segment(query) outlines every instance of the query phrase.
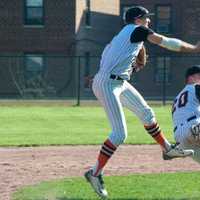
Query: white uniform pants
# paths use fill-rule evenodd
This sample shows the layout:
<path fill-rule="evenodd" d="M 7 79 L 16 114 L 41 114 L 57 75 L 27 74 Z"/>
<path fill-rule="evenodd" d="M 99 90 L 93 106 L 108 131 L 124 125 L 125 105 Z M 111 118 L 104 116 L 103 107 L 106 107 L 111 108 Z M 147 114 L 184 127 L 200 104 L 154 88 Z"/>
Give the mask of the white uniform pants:
<path fill-rule="evenodd" d="M 117 146 L 123 143 L 127 136 L 127 129 L 123 107 L 124 106 L 136 114 L 137 117 L 141 120 L 143 124 L 149 125 L 155 122 L 154 112 L 152 110 L 147 104 L 146 102 L 136 89 L 130 84 L 126 81 L 122 80 L 114 80 L 99 73 L 95 77 L 93 83 L 93 91 L 96 96 L 103 106 L 106 112 L 110 122 L 112 129 L 112 131 L 109 138 L 112 143 Z"/>
<path fill-rule="evenodd" d="M 193 159 L 198 162 L 200 163 L 200 140 L 196 140 L 192 135 L 191 130 L 192 125 L 194 125 L 200 123 L 200 119 L 195 119 L 197 120 L 192 120 L 190 123 L 186 122 L 181 125 L 177 126 L 177 129 L 174 134 L 175 140 L 176 142 L 180 143 L 180 147 L 184 149 L 192 149 L 194 150 L 194 154 Z"/>

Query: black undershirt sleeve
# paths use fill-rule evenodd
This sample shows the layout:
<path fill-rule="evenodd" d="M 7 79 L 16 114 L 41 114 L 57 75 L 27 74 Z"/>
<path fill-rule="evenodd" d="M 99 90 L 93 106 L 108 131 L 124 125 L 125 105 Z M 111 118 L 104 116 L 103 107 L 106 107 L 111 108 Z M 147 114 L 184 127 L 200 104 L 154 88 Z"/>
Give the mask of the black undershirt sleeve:
<path fill-rule="evenodd" d="M 195 85 L 195 92 L 196 96 L 200 103 L 200 85 L 196 84 L 198 85 Z"/>
<path fill-rule="evenodd" d="M 143 42 L 146 41 L 149 34 L 153 34 L 155 32 L 151 29 L 143 26 L 140 26 L 136 28 L 135 29 L 132 33 L 130 39 L 131 43 Z"/>

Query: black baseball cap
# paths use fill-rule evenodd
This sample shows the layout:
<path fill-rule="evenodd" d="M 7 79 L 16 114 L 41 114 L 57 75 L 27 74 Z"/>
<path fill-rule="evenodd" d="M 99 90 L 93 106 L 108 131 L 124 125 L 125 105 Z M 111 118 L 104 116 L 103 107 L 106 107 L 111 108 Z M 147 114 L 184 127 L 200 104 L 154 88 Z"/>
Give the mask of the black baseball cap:
<path fill-rule="evenodd" d="M 189 67 L 186 71 L 185 76 L 186 80 L 189 76 L 200 73 L 200 65 L 195 65 L 191 67 Z"/>
<path fill-rule="evenodd" d="M 135 6 L 131 7 L 126 11 L 125 16 L 125 21 L 126 23 L 130 23 L 134 21 L 134 20 L 139 18 L 146 17 L 154 15 L 154 13 L 150 13 L 147 9 L 141 6 Z"/>

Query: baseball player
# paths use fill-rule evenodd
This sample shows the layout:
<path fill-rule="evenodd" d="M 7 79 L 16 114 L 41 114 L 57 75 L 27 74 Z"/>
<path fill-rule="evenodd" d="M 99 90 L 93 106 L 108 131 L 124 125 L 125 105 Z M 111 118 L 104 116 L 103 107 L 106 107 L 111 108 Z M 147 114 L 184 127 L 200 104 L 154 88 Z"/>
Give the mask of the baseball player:
<path fill-rule="evenodd" d="M 176 145 L 174 146 L 169 143 L 162 132 L 156 120 L 154 112 L 136 89 L 131 85 L 128 82 L 133 71 L 138 71 L 138 67 L 142 66 L 137 64 L 137 57 L 145 41 L 155 44 L 167 49 L 178 52 L 200 52 L 200 42 L 195 45 L 187 43 L 175 38 L 169 38 L 156 33 L 148 27 L 150 22 L 149 16 L 152 15 L 145 7 L 138 6 L 128 9 L 125 15 L 125 20 L 126 24 L 123 28 L 112 40 L 105 48 L 102 54 L 99 71 L 95 76 L 93 82 L 93 91 L 96 96 L 103 106 L 110 122 L 112 130 L 109 136 L 105 141 L 100 150 L 96 165 L 91 169 L 85 173 L 85 179 L 89 182 L 96 193 L 102 198 L 106 198 L 108 195 L 103 182 L 102 172 L 105 165 L 119 146 L 120 144 L 124 143 L 127 136 L 127 129 L 123 107 L 124 106 L 133 112 L 141 121 L 143 123 L 146 130 L 153 138 L 156 142 L 160 144 L 163 152 L 163 157 L 165 160 L 179 157 L 184 157 L 192 155 L 194 151 L 180 149 L 180 147 Z"/>
<path fill-rule="evenodd" d="M 193 159 L 198 162 L 200 163 L 200 65 L 196 65 L 187 69 L 185 75 L 185 80 L 186 84 L 185 86 L 176 97 L 173 104 L 172 109 L 172 115 L 174 127 L 174 133 L 175 141 L 178 142 L 183 149 L 189 148 L 194 150 L 194 152 Z"/>

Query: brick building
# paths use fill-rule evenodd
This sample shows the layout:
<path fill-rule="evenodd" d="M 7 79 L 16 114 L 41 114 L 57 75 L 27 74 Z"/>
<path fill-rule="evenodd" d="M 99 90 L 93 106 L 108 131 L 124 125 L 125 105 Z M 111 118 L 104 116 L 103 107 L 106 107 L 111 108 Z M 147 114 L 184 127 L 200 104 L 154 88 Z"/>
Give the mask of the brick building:
<path fill-rule="evenodd" d="M 196 0 L 166 0 L 163 4 L 163 0 L 73 0 L 0 0 L 0 73 L 2 82 L 0 85 L 0 97 L 40 97 L 73 97 L 77 95 L 77 91 L 80 86 L 82 97 L 91 96 L 91 78 L 98 68 L 100 54 L 108 41 L 122 28 L 123 24 L 122 16 L 127 7 L 134 5 L 143 5 L 155 13 L 152 23 L 152 28 L 158 32 L 162 33 L 171 37 L 177 37 L 185 40 L 189 42 L 196 42 L 200 37 L 200 33 L 199 29 L 200 25 L 200 1 Z M 198 57 L 183 56 L 179 58 L 175 54 L 157 47 L 147 44 L 148 52 L 152 55 L 158 55 L 150 57 L 147 69 L 136 74 L 133 79 L 133 83 L 145 96 L 150 97 L 159 98 L 163 94 L 170 97 L 174 95 L 176 91 L 182 87 L 183 81 L 183 73 L 180 73 L 180 67 L 184 69 L 191 64 L 199 62 Z M 163 77 L 166 81 L 163 85 Z M 162 73 L 165 69 L 166 74 Z"/>
<path fill-rule="evenodd" d="M 73 54 L 73 49 L 70 48 L 71 43 L 75 40 L 75 13 L 76 7 L 75 1 L 67 0 L 52 1 L 48 0 L 15 0 L 11 1 L 3 0 L 0 3 L 0 56 L 0 72 L 1 76 L 0 93 L 1 97 L 14 97 L 27 95 L 44 96 L 44 92 L 48 91 L 48 93 L 55 94 L 58 90 L 58 88 L 62 88 L 67 80 L 66 75 L 74 72 L 67 68 L 71 64 L 71 60 L 62 58 L 56 59 L 47 56 L 55 55 L 68 55 Z"/>

